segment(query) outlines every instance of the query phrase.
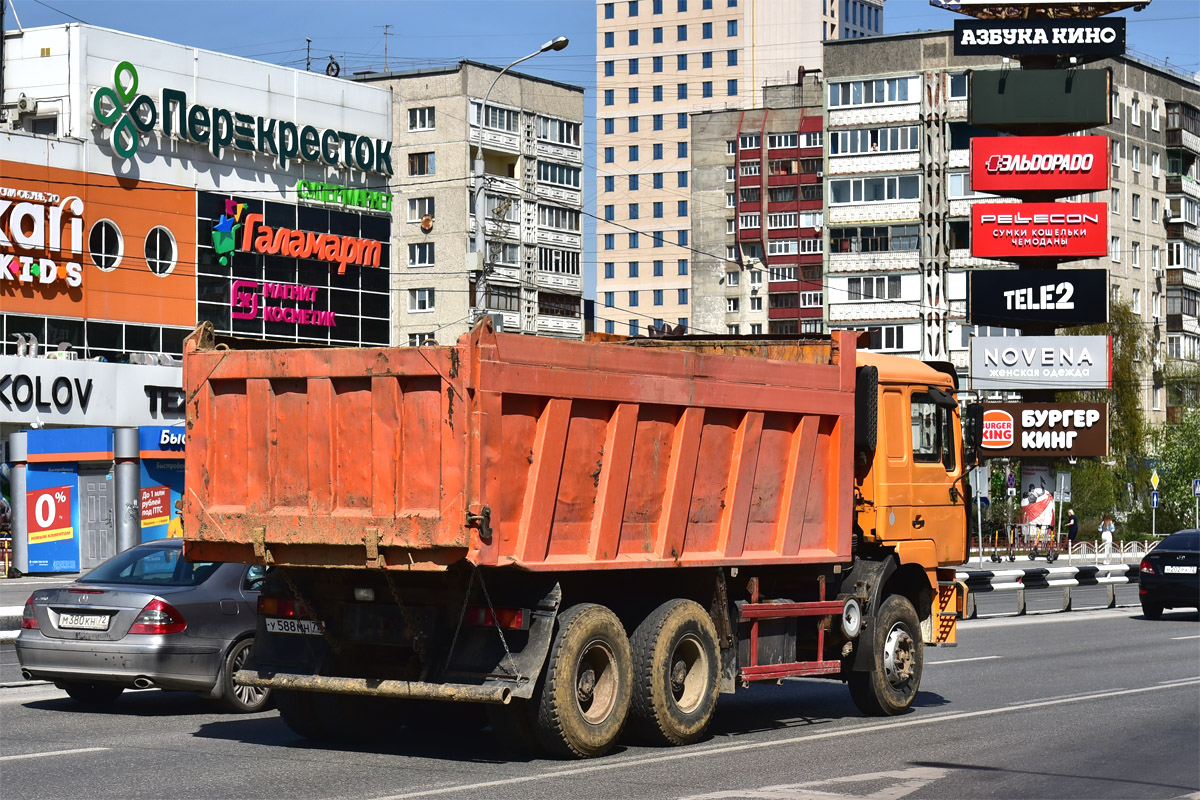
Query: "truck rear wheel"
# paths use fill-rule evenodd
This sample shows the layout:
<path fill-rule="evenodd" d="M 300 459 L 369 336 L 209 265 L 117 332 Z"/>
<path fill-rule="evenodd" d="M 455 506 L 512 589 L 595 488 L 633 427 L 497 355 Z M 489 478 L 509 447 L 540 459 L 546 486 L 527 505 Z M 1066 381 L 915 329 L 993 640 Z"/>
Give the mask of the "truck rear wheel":
<path fill-rule="evenodd" d="M 852 698 L 859 709 L 872 716 L 893 716 L 904 712 L 911 706 L 918 692 L 923 668 L 923 645 L 918 617 L 912 603 L 901 595 L 890 595 L 882 604 L 875 616 L 870 633 L 873 637 L 874 663 L 870 671 L 850 673 L 848 682 Z"/>
<path fill-rule="evenodd" d="M 573 606 L 558 615 L 556 632 L 548 658 L 544 684 L 535 699 L 537 706 L 534 727 L 538 742 L 551 754 L 562 757 L 593 757 L 606 754 L 617 741 L 629 711 L 632 681 L 632 660 L 629 642 L 620 620 L 605 606 L 585 603 Z"/>
<path fill-rule="evenodd" d="M 715 627 L 708 613 L 698 604 L 690 600 L 676 599 L 662 604 L 637 628 L 631 640 L 634 668 L 634 677 L 631 721 L 640 737 L 654 743 L 680 745 L 695 742 L 701 737 L 712 719 L 717 703 L 719 654 Z"/>

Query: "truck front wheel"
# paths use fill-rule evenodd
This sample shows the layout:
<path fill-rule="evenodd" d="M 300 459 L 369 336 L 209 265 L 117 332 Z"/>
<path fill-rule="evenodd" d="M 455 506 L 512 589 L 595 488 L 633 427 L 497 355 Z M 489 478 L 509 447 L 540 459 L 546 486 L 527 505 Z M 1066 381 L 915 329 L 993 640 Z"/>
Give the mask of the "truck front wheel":
<path fill-rule="evenodd" d="M 677 599 L 661 604 L 636 630 L 631 640 L 635 675 L 632 706 L 632 723 L 642 738 L 656 744 L 682 745 L 697 741 L 709 725 L 717 704 L 719 654 L 715 627 L 708 613 L 698 604 L 689 600 Z"/>
<path fill-rule="evenodd" d="M 868 634 L 873 636 L 874 662 L 871 670 L 864 672 L 851 672 L 848 681 L 852 698 L 859 709 L 867 714 L 877 716 L 893 716 L 904 712 L 911 706 L 918 692 L 923 668 L 923 645 L 918 617 L 912 603 L 901 595 L 890 595 L 882 604 L 875 616 Z"/>
<path fill-rule="evenodd" d="M 620 620 L 605 606 L 585 603 L 573 606 L 558 615 L 556 632 L 548 658 L 544 684 L 541 688 L 534 725 L 537 739 L 549 753 L 562 757 L 595 757 L 607 753 L 616 742 L 629 712 L 632 681 L 632 661 L 629 641 Z"/>

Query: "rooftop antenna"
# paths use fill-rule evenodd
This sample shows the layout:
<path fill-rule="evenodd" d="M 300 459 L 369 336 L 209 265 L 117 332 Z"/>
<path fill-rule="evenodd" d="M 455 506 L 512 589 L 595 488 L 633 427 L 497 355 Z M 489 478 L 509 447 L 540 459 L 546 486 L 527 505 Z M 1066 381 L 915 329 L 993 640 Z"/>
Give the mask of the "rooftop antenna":
<path fill-rule="evenodd" d="M 306 37 L 306 71 L 311 71 L 311 38 Z"/>
<path fill-rule="evenodd" d="M 382 25 L 377 25 L 373 27 L 384 28 L 385 50 L 385 73 L 391 71 L 389 70 L 388 51 L 388 41 L 390 34 L 390 28 L 394 26 L 390 24 L 386 24 Z"/>

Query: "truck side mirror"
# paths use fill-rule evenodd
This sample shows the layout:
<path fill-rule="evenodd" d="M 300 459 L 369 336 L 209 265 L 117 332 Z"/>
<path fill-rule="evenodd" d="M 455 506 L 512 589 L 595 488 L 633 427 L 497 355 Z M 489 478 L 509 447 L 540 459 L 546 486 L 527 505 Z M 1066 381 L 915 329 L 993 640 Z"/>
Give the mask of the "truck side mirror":
<path fill-rule="evenodd" d="M 983 408 L 981 404 L 974 403 L 965 407 L 965 412 L 963 424 L 963 436 L 966 464 L 976 464 L 981 447 L 983 438 Z"/>
<path fill-rule="evenodd" d="M 856 374 L 854 444 L 856 453 L 869 455 L 875 450 L 877 442 L 878 422 L 878 368 L 873 365 L 859 367 Z"/>

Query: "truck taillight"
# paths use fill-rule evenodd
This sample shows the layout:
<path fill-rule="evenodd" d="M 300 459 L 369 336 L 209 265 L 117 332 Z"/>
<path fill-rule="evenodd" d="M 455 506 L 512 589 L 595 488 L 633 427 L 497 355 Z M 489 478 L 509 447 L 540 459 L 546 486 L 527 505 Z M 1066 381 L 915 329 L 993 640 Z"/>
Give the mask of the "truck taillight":
<path fill-rule="evenodd" d="M 181 613 L 167 602 L 156 598 L 148 603 L 143 609 L 129 630 L 130 634 L 171 634 L 183 632 L 187 626 L 186 621 Z"/>
<path fill-rule="evenodd" d="M 301 605 L 291 598 L 270 597 L 260 596 L 258 600 L 258 614 L 265 617 L 284 618 L 310 618 L 309 614 L 304 613 Z"/>
<path fill-rule="evenodd" d="M 491 609 L 480 606 L 470 606 L 467 611 L 466 618 L 469 624 L 480 627 L 489 627 L 498 626 L 505 629 L 516 630 L 528 630 L 531 622 L 531 614 L 529 609 L 511 608 L 499 608 Z"/>
<path fill-rule="evenodd" d="M 1152 563 L 1149 559 L 1143 559 L 1140 564 L 1139 571 L 1143 573 L 1155 574 L 1155 570 Z"/>
<path fill-rule="evenodd" d="M 35 596 L 31 594 L 24 606 L 22 615 L 21 624 L 21 629 L 38 629 L 39 627 L 36 618 L 33 603 Z"/>

